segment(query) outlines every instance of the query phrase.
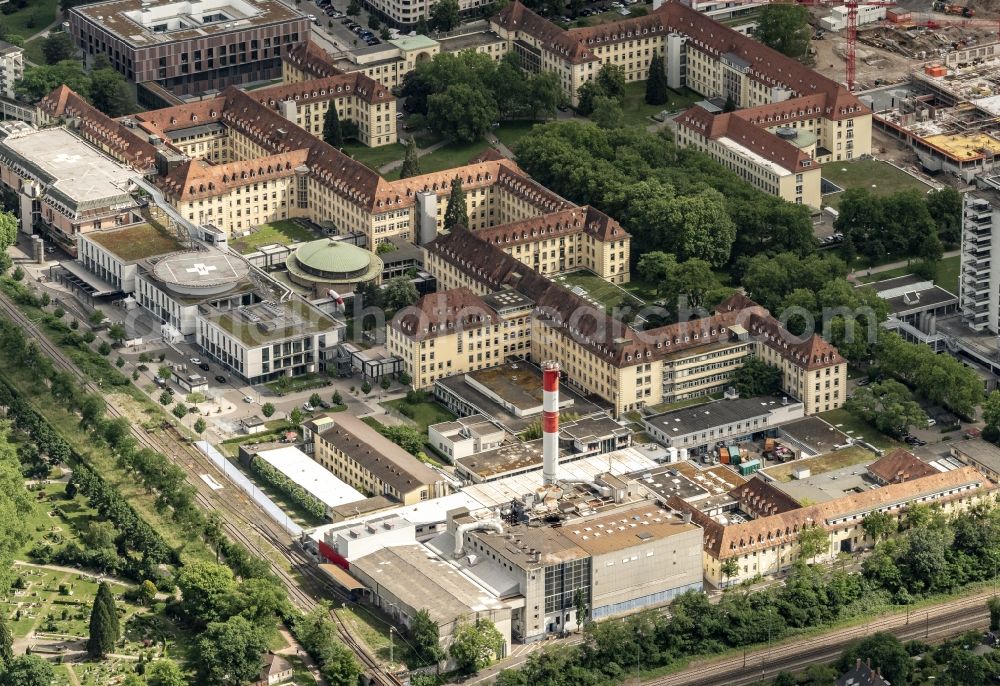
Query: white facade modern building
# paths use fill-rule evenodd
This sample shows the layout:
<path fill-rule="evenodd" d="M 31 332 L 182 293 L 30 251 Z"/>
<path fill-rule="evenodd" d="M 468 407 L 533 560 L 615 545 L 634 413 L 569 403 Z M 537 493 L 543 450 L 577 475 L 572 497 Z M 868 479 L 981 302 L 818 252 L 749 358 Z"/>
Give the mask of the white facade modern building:
<path fill-rule="evenodd" d="M 991 260 L 993 252 L 1000 250 L 1000 197 L 1000 193 L 993 190 L 966 194 L 964 199 L 959 292 L 959 303 L 964 321 L 975 330 L 997 333 L 1000 320 L 1000 260 Z"/>
<path fill-rule="evenodd" d="M 886 16 L 887 8 L 883 5 L 871 5 L 859 4 L 857 8 L 857 25 L 859 26 L 884 20 Z M 820 26 L 824 29 L 831 31 L 840 31 L 846 28 L 848 11 L 846 5 L 833 7 L 830 15 L 820 20 Z"/>
<path fill-rule="evenodd" d="M 22 78 L 24 74 L 23 48 L 16 46 L 5 41 L 0 41 L 0 96 L 10 99 L 15 99 L 14 87 L 16 82 Z"/>
<path fill-rule="evenodd" d="M 365 499 L 364 495 L 332 474 L 296 447 L 284 447 L 257 453 L 256 458 L 263 460 L 288 478 L 326 506 L 328 518 L 333 508 Z"/>
<path fill-rule="evenodd" d="M 428 439 L 433 448 L 452 461 L 499 447 L 504 441 L 506 432 L 482 414 L 477 414 L 466 417 L 451 421 L 428 426 Z"/>

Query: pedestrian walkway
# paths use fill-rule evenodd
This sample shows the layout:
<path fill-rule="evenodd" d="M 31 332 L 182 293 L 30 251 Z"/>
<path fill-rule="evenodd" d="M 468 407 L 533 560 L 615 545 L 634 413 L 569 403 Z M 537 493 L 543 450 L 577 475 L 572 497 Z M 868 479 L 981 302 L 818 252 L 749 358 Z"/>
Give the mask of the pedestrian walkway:
<path fill-rule="evenodd" d="M 446 139 L 433 144 L 425 148 L 418 148 L 417 152 L 418 158 L 434 152 L 449 144 L 451 141 Z M 380 167 L 378 170 L 381 175 L 387 174 L 401 167 L 404 160 L 395 160 Z M 400 139 L 402 145 L 405 142 Z"/>
<path fill-rule="evenodd" d="M 912 265 L 915 258 L 897 261 L 885 264 L 873 266 L 865 269 L 852 271 L 848 277 L 848 281 L 857 282 L 860 277 L 889 271 Z M 950 258 L 960 255 L 961 251 L 957 249 L 943 253 L 942 258 Z"/>

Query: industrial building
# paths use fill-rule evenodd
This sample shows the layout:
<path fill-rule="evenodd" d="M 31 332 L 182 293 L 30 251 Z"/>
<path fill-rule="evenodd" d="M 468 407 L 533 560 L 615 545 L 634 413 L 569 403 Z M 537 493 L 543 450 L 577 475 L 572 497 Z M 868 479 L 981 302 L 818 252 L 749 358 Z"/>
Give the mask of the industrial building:
<path fill-rule="evenodd" d="M 1000 484 L 1000 448 L 993 444 L 981 439 L 973 439 L 953 442 L 949 446 L 949 453 L 963 463 L 972 466 L 995 482 Z"/>
<path fill-rule="evenodd" d="M 364 495 L 334 475 L 297 448 L 288 446 L 280 448 L 265 450 L 256 453 L 255 458 L 264 461 L 326 507 L 326 516 L 332 519 L 334 509 L 366 499 Z"/>
<path fill-rule="evenodd" d="M 310 31 L 310 21 L 304 14 L 283 4 L 256 0 L 204 0 L 194 3 L 183 0 L 107 0 L 75 7 L 68 11 L 69 33 L 90 64 L 100 54 L 131 83 L 154 84 L 176 95 L 202 94 L 207 91 L 281 78 L 281 54 L 307 41 Z"/>
<path fill-rule="evenodd" d="M 738 398 L 734 397 L 644 417 L 643 421 L 646 432 L 656 440 L 669 448 L 684 451 L 684 455 L 698 455 L 721 443 L 737 442 L 777 435 L 777 426 L 804 417 L 804 408 L 801 402 L 791 402 L 786 398 L 759 397 L 755 398 Z"/>

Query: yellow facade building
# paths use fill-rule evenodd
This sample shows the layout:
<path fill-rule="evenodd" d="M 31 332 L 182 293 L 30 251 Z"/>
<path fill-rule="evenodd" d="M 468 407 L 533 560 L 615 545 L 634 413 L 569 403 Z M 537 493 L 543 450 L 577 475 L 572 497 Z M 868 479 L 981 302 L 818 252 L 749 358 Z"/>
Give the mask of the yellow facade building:
<path fill-rule="evenodd" d="M 496 244 L 483 240 L 479 234 L 457 229 L 426 244 L 425 268 L 436 277 L 441 290 L 465 289 L 483 298 L 504 290 L 515 291 L 532 303 L 530 323 L 530 360 L 558 360 L 568 384 L 584 394 L 595 394 L 611 405 L 616 415 L 653 405 L 709 395 L 724 390 L 733 372 L 753 355 L 782 370 L 783 391 L 801 400 L 808 415 L 841 407 L 846 397 L 847 363 L 832 346 L 816 334 L 803 341 L 791 336 L 765 309 L 741 295 L 734 295 L 719 305 L 714 315 L 645 331 L 636 330 L 553 281 Z M 433 383 L 415 369 L 421 345 L 420 327 L 395 327 L 389 348 L 401 357 L 417 388 Z M 445 353 L 435 353 L 436 372 L 459 368 Z"/>

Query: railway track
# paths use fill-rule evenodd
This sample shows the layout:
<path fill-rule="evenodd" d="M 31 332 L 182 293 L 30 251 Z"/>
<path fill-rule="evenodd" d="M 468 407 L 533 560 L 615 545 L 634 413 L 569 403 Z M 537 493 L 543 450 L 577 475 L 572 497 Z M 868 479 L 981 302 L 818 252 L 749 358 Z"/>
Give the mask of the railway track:
<path fill-rule="evenodd" d="M 267 562 L 271 570 L 286 588 L 290 601 L 306 613 L 315 608 L 323 598 L 332 594 L 345 601 L 346 595 L 326 579 L 290 536 L 247 496 L 241 493 L 235 498 L 228 497 L 239 489 L 203 454 L 187 442 L 174 426 L 166 430 L 169 439 L 160 434 L 149 434 L 141 427 L 132 425 L 131 432 L 138 444 L 163 454 L 185 470 L 187 480 L 196 490 L 195 499 L 204 509 L 220 513 L 224 534 Z M 0 294 L 0 312 L 21 326 L 56 366 L 72 374 L 88 392 L 102 394 L 100 388 L 85 376 L 41 330 L 4 294 Z M 340 639 L 353 651 L 362 664 L 371 683 L 377 686 L 401 686 L 399 679 L 384 670 L 353 633 L 336 611 L 332 610 L 331 615 L 335 622 Z M 201 478 L 201 474 L 220 474 L 231 488 L 215 491 Z M 292 570 L 302 575 L 300 580 L 274 560 L 272 554 L 283 556 Z M 110 417 L 130 419 L 118 408 L 108 403 L 106 412 Z M 303 580 L 309 584 L 309 591 L 303 588 Z"/>
<path fill-rule="evenodd" d="M 908 615 L 894 615 L 873 621 L 861 626 L 777 645 L 770 649 L 759 649 L 747 654 L 693 664 L 684 671 L 645 681 L 643 686 L 743 686 L 760 683 L 775 676 L 782 670 L 794 672 L 815 663 L 833 662 L 838 659 L 849 642 L 880 631 L 891 632 L 904 641 L 914 639 L 933 641 L 950 637 L 970 629 L 983 628 L 989 623 L 986 601 L 991 593 L 981 593 L 933 608 Z"/>

